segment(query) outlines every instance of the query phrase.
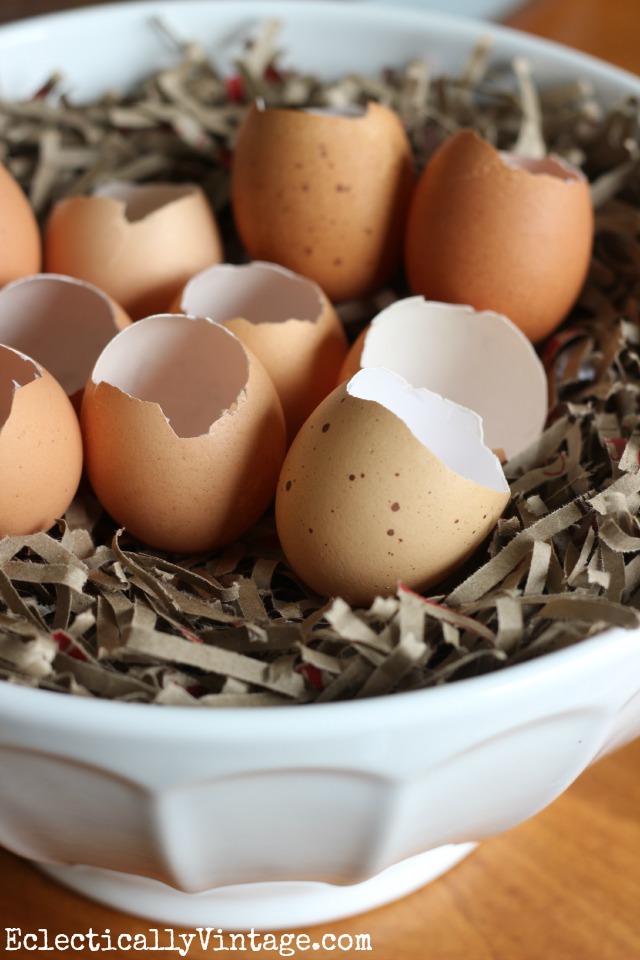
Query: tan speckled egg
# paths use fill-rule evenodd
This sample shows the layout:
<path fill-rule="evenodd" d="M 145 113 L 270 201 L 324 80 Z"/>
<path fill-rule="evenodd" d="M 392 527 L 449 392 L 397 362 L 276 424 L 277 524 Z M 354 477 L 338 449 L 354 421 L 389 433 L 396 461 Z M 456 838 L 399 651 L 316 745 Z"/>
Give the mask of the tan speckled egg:
<path fill-rule="evenodd" d="M 207 317 L 228 327 L 261 361 L 273 381 L 281 401 L 291 439 L 315 407 L 333 388 L 348 349 L 346 335 L 336 311 L 320 287 L 312 281 L 276 264 L 255 261 L 237 266 L 227 264 L 211 266 L 193 277 L 186 285 L 176 307 L 186 313 Z"/>
<path fill-rule="evenodd" d="M 132 321 L 120 306 L 103 292 L 91 284 L 63 275 L 40 273 L 14 281 L 0 290 L 0 341 L 23 352 L 43 365 L 64 388 L 75 407 L 79 411 L 84 386 L 100 353 L 108 341 Z"/>
<path fill-rule="evenodd" d="M 468 304 L 479 310 L 492 310 L 507 316 L 535 343 L 540 342 L 562 322 L 578 296 L 589 268 L 594 232 L 594 218 L 589 184 L 580 170 L 553 155 L 537 160 L 499 151 L 471 130 L 460 130 L 448 138 L 431 157 L 420 176 L 412 200 L 405 240 L 405 268 L 411 291 L 432 300 Z"/>
<path fill-rule="evenodd" d="M 101 185 L 91 196 L 74 196 L 62 199 L 54 205 L 45 226 L 44 263 L 46 272 L 67 274 L 89 282 L 106 292 L 135 320 L 164 310 L 190 276 L 207 266 L 223 259 L 219 229 L 211 207 L 201 188 L 193 184 L 153 183 L 139 184 L 114 181 Z"/>
<path fill-rule="evenodd" d="M 102 351 L 85 389 L 81 415 L 87 473 L 98 499 L 115 520 L 152 547 L 177 552 L 201 552 L 218 548 L 246 531 L 263 513 L 272 500 L 285 451 L 284 415 L 273 384 L 262 366 L 229 330 L 205 318 L 168 314 L 141 319 L 119 333 Z"/>
<path fill-rule="evenodd" d="M 248 110 L 239 130 L 232 165 L 232 203 L 236 227 L 251 258 L 276 262 L 315 280 L 334 303 L 374 291 L 390 277 L 400 260 L 407 211 L 414 180 L 411 148 L 398 115 L 385 107 L 371 102 L 364 111 L 348 112 L 253 107 Z"/>
<path fill-rule="evenodd" d="M 12 348 L 0 344 L 0 536 L 28 534 L 49 529 L 70 505 L 79 484 L 82 470 L 82 441 L 78 420 L 71 403 L 65 392 L 52 375 L 31 358 Z"/>
<path fill-rule="evenodd" d="M 369 604 L 375 596 L 394 593 L 399 583 L 421 592 L 442 580 L 475 551 L 496 523 L 510 495 L 498 458 L 481 442 L 481 422 L 478 415 L 423 388 L 413 389 L 402 377 L 383 368 L 365 368 L 330 394 L 301 428 L 285 459 L 276 496 L 276 524 L 282 547 L 293 570 L 313 589 L 324 596 L 341 596 L 352 604 Z"/>
<path fill-rule="evenodd" d="M 0 286 L 20 277 L 40 271 L 42 261 L 42 247 L 39 229 L 35 215 L 24 192 L 17 181 L 4 165 L 0 163 Z"/>

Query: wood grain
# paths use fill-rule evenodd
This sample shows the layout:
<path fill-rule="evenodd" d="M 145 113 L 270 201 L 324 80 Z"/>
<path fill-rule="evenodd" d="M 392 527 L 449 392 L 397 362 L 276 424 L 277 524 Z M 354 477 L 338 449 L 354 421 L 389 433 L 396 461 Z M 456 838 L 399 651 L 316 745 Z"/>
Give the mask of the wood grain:
<path fill-rule="evenodd" d="M 372 945 L 371 960 L 633 960 L 640 951 L 640 740 L 590 768 L 560 799 L 528 822 L 503 835 L 487 841 L 452 871 L 413 895 L 371 913 L 306 931 L 313 941 L 326 931 L 336 934 L 369 933 Z M 90 902 L 52 883 L 28 863 L 0 850 L 0 956 L 37 956 L 33 954 L 6 952 L 5 927 L 20 927 L 24 933 L 46 927 L 51 937 L 92 929 L 117 934 L 147 933 L 154 923 L 120 914 Z M 640 0 L 533 0 L 508 19 L 510 25 L 556 40 L 640 73 Z M 0 22 L 60 8 L 63 4 L 41 0 L 0 0 Z M 90 954 L 71 951 L 44 954 L 53 957 L 76 957 Z M 319 951 L 296 951 L 295 958 L 322 957 Z M 214 955 L 194 948 L 188 954 L 197 960 Z M 360 957 L 361 952 L 332 952 L 330 956 Z M 67 2 L 64 7 L 82 6 L 82 2 Z M 264 959 L 278 954 L 262 952 Z"/>

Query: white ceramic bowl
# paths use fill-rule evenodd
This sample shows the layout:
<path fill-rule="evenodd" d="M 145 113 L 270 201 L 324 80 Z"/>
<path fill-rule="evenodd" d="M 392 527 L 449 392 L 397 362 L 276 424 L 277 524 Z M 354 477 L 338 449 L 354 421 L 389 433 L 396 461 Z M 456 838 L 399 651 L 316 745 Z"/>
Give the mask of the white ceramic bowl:
<path fill-rule="evenodd" d="M 440 688 L 364 701 L 285 708 L 200 710 L 97 701 L 0 684 L 0 844 L 36 862 L 65 884 L 114 907 L 169 923 L 264 929 L 323 922 L 374 907 L 420 886 L 466 855 L 478 841 L 518 824 L 550 803 L 598 756 L 640 735 L 640 638 L 636 632 L 612 631 L 537 660 Z M 591 77 L 606 99 L 618 99 L 624 90 L 640 96 L 640 82 L 631 75 L 575 53 L 494 26 L 399 9 L 328 3 L 180 2 L 99 7 L 16 24 L 0 30 L 0 89 L 4 95 L 24 95 L 62 66 L 76 91 L 91 97 L 110 83 L 127 84 L 174 57 L 164 38 L 149 23 L 160 10 L 185 38 L 199 38 L 223 65 L 267 13 L 285 22 L 282 43 L 293 61 L 330 75 L 350 69 L 369 70 L 427 55 L 435 70 L 461 67 L 481 32 L 494 38 L 496 55 L 526 53 L 538 77 Z"/>

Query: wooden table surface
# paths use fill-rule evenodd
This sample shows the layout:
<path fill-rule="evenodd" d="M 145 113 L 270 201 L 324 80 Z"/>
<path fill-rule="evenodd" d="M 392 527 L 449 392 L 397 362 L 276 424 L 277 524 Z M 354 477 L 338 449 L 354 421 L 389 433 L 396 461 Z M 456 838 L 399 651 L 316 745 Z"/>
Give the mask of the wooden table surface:
<path fill-rule="evenodd" d="M 640 954 L 640 740 L 592 766 L 562 797 L 532 820 L 483 844 L 452 871 L 418 892 L 379 910 L 308 932 L 312 940 L 323 933 L 371 935 L 371 960 L 635 960 Z M 20 927 L 23 933 L 46 927 L 51 938 L 89 929 L 132 934 L 148 932 L 153 923 L 117 913 L 60 888 L 27 863 L 0 850 L 0 956 L 36 956 L 35 952 L 8 952 L 4 927 Z M 640 0 L 532 0 L 509 18 L 510 25 L 574 46 L 640 74 Z M 0 0 L 0 22 L 60 8 L 84 5 L 81 0 L 59 3 L 48 0 Z M 55 951 L 46 955 L 77 957 L 88 953 Z M 200 959 L 211 955 L 193 947 L 188 956 Z M 297 951 L 295 958 L 309 957 L 308 951 Z M 339 956 L 362 956 L 355 950 Z M 262 951 L 264 959 L 277 953 Z"/>

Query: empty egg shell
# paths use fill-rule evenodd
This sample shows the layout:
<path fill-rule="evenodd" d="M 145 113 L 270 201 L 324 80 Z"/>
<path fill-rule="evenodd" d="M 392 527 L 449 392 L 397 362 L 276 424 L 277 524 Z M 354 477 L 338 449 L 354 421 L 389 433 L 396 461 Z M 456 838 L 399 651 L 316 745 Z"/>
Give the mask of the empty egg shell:
<path fill-rule="evenodd" d="M 313 589 L 324 596 L 341 596 L 352 604 L 369 604 L 375 596 L 394 593 L 399 582 L 421 592 L 442 580 L 474 552 L 496 523 L 509 498 L 509 489 L 497 457 L 482 443 L 480 418 L 474 413 L 423 388 L 413 389 L 402 377 L 384 368 L 367 368 L 333 391 L 317 408 L 298 433 L 284 461 L 276 497 L 276 524 L 283 550 L 293 570 Z"/>
<path fill-rule="evenodd" d="M 40 271 L 42 261 L 42 247 L 40 233 L 35 215 L 24 192 L 17 181 L 4 165 L 0 163 L 0 286 L 20 277 Z"/>
<path fill-rule="evenodd" d="M 46 224 L 44 254 L 46 271 L 71 275 L 94 284 L 114 298 L 134 320 L 165 310 L 189 277 L 210 264 L 222 261 L 222 247 L 217 223 L 205 194 L 195 184 L 136 184 L 116 181 L 101 185 L 91 196 L 75 196 L 63 199 L 54 205 Z"/>
<path fill-rule="evenodd" d="M 216 549 L 247 530 L 260 516 L 272 500 L 285 451 L 285 419 L 274 386 L 261 364 L 229 330 L 205 318 L 171 314 L 143 318 L 119 333 L 103 350 L 85 389 L 81 416 L 87 473 L 98 499 L 115 520 L 152 547 L 176 552 L 198 552 Z"/>
<path fill-rule="evenodd" d="M 484 442 L 493 449 L 503 450 L 508 460 L 518 454 L 538 438 L 546 421 L 548 402 L 548 386 L 544 368 L 528 338 L 506 317 L 491 311 L 475 311 L 472 307 L 426 301 L 421 297 L 410 297 L 395 302 L 380 312 L 354 342 L 342 370 L 342 379 L 347 380 L 361 368 L 384 366 L 399 374 L 415 387 L 424 387 L 476 412 L 482 417 Z"/>
<path fill-rule="evenodd" d="M 233 158 L 231 187 L 234 218 L 240 236 L 251 258 L 276 262 L 315 280 L 333 302 L 354 298 L 378 289 L 391 275 L 399 263 L 406 216 L 414 181 L 412 152 L 400 119 L 392 110 L 372 102 L 364 110 L 349 111 L 249 107 L 240 126 Z"/>
<path fill-rule="evenodd" d="M 78 411 L 84 386 L 100 353 L 108 341 L 132 321 L 117 303 L 93 285 L 67 276 L 51 274 L 36 274 L 10 283 L 0 291 L 0 341 L 21 351 L 43 365 L 59 381 Z"/>
<path fill-rule="evenodd" d="M 261 361 L 274 383 L 283 407 L 289 438 L 293 437 L 308 415 L 333 388 L 348 348 L 343 327 L 331 303 L 316 283 L 275 264 L 255 261 L 241 266 L 215 265 L 200 272 L 186 284 L 176 308 L 184 312 L 207 317 L 228 327 Z"/>
<path fill-rule="evenodd" d="M 411 291 L 433 300 L 469 304 L 478 310 L 493 310 L 509 317 L 535 343 L 540 342 L 560 324 L 577 298 L 587 274 L 593 242 L 594 218 L 589 185 L 582 172 L 562 159 L 549 155 L 540 161 L 500 151 L 470 130 L 460 130 L 448 138 L 436 151 L 425 166 L 414 191 L 405 238 L 405 268 Z"/>
<path fill-rule="evenodd" d="M 71 403 L 65 392 L 49 372 L 31 358 L 5 345 L 0 345 L 0 503 L 0 536 L 23 535 L 49 529 L 70 505 L 79 484 L 82 471 L 82 441 L 78 420 Z"/>

